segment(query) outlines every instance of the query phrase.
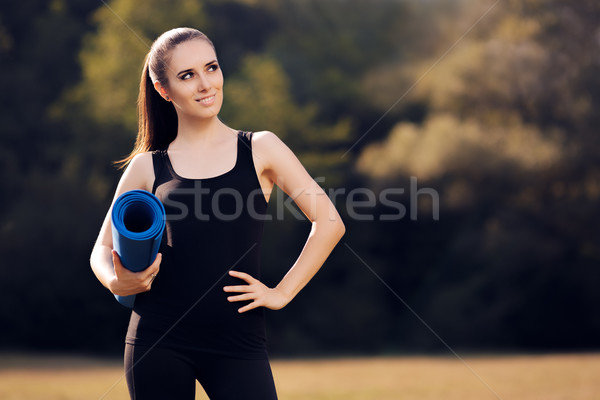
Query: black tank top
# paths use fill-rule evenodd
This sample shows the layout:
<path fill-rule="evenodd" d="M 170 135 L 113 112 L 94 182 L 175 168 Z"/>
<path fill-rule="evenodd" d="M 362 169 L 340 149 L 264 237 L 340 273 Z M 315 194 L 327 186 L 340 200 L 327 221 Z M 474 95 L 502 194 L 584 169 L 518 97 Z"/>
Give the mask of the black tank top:
<path fill-rule="evenodd" d="M 153 151 L 155 178 L 153 191 L 165 206 L 167 220 L 160 251 L 163 255 L 160 271 L 154 281 L 151 291 L 137 294 L 125 342 L 146 346 L 153 346 L 185 348 L 243 358 L 266 358 L 266 339 L 263 307 L 241 314 L 236 311 L 248 302 L 228 302 L 227 297 L 233 294 L 222 291 L 224 286 L 246 284 L 242 280 L 228 276 L 229 269 L 245 272 L 260 280 L 259 260 L 263 229 L 267 206 L 255 169 L 252 157 L 251 142 L 252 133 L 238 132 L 237 156 L 234 168 L 218 176 L 204 179 L 190 179 L 179 176 L 173 169 L 166 150 Z"/>

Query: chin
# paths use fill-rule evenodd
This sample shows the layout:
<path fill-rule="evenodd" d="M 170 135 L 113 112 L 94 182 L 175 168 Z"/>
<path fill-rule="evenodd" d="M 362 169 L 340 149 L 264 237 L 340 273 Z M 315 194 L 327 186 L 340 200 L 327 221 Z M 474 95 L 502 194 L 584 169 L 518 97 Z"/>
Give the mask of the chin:
<path fill-rule="evenodd" d="M 216 107 L 207 110 L 203 110 L 203 112 L 198 113 L 194 114 L 199 118 L 212 118 L 217 117 L 220 111 L 220 107 Z"/>
<path fill-rule="evenodd" d="M 202 109 L 199 110 L 196 108 L 193 113 L 196 117 L 203 118 L 211 118 L 215 117 L 220 113 L 222 104 L 222 100 L 218 99 L 214 104 L 209 107 Z"/>

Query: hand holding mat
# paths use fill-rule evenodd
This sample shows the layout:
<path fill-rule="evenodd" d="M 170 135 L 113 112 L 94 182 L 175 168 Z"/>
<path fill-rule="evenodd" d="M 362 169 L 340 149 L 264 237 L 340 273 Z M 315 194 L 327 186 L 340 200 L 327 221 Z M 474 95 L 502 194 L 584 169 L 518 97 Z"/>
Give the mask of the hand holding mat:
<path fill-rule="evenodd" d="M 114 203 L 111 215 L 113 246 L 119 256 L 124 267 L 134 272 L 142 271 L 152 264 L 157 255 L 165 225 L 165 212 L 164 207 L 158 198 L 149 192 L 142 190 L 131 190 L 120 195 Z M 124 306 L 132 308 L 135 300 L 135 295 L 125 296 L 115 295 L 116 299 Z"/>

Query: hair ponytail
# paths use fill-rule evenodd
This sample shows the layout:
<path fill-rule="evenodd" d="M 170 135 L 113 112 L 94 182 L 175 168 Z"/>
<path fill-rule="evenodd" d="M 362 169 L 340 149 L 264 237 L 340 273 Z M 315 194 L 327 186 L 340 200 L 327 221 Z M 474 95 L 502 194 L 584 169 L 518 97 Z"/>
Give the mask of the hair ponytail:
<path fill-rule="evenodd" d="M 144 152 L 167 148 L 170 143 L 174 140 L 177 134 L 178 121 L 176 112 L 172 103 L 163 99 L 154 87 L 153 81 L 156 80 L 166 87 L 168 82 L 166 74 L 169 54 L 174 47 L 183 42 L 193 39 L 204 39 L 214 48 L 214 46 L 208 37 L 198 30 L 190 28 L 176 28 L 162 34 L 153 44 L 145 59 L 141 77 L 139 93 L 137 102 L 138 116 L 138 131 L 133 151 L 125 158 L 115 162 L 120 168 L 126 167 L 136 155 Z"/>
<path fill-rule="evenodd" d="M 138 132 L 133 151 L 125 158 L 116 162 L 120 169 L 127 166 L 132 159 L 138 154 L 149 151 L 166 148 L 170 142 L 175 139 L 177 132 L 177 115 L 172 103 L 165 101 L 155 89 L 149 74 L 149 63 L 150 53 L 148 53 L 145 59 L 141 77 L 139 93 L 137 102 L 138 118 Z"/>

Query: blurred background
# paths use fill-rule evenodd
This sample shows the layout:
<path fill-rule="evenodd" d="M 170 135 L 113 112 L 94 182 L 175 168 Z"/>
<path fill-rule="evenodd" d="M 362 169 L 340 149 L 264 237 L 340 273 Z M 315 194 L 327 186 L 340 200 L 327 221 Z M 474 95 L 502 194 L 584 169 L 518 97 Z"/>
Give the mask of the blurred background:
<path fill-rule="evenodd" d="M 177 26 L 191 26 L 206 32 L 215 44 L 225 76 L 225 103 L 221 117 L 231 128 L 273 131 L 286 142 L 325 189 L 339 191 L 336 202 L 348 231 L 319 274 L 284 311 L 268 312 L 270 351 L 276 356 L 448 353 L 441 341 L 409 310 L 408 306 L 455 350 L 476 352 L 596 350 L 600 348 L 600 135 L 600 3 L 594 0 L 344 0 L 237 1 L 159 0 L 24 0 L 0 3 L 0 315 L 0 351 L 49 351 L 121 354 L 129 314 L 95 278 L 89 266 L 89 255 L 121 173 L 111 164 L 131 151 L 136 133 L 136 100 L 142 63 L 151 41 L 164 31 Z M 264 282 L 274 286 L 297 258 L 311 225 L 288 215 L 284 220 L 267 222 L 263 252 Z M 368 221 L 348 211 L 348 193 L 355 188 L 369 188 L 377 197 L 355 197 L 366 202 L 357 212 L 374 217 Z M 390 189 L 400 189 L 382 202 L 379 194 Z M 399 214 L 401 203 L 406 215 L 390 220 L 380 216 Z"/>

